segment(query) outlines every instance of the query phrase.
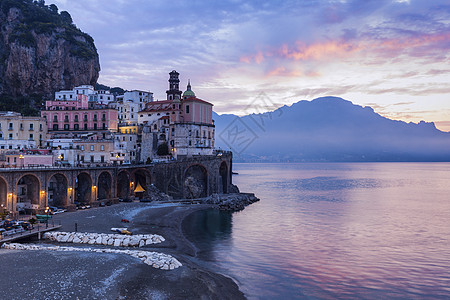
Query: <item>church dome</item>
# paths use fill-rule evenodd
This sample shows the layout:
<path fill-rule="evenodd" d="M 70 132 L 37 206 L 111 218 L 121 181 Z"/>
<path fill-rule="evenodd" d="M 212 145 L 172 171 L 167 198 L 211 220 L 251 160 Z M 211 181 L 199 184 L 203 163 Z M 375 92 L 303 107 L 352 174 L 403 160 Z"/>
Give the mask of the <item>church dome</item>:
<path fill-rule="evenodd" d="M 195 93 L 191 90 L 190 79 L 188 82 L 187 89 L 183 94 L 183 98 L 195 97 Z"/>
<path fill-rule="evenodd" d="M 183 97 L 195 97 L 195 93 L 191 90 L 187 90 L 183 93 Z"/>

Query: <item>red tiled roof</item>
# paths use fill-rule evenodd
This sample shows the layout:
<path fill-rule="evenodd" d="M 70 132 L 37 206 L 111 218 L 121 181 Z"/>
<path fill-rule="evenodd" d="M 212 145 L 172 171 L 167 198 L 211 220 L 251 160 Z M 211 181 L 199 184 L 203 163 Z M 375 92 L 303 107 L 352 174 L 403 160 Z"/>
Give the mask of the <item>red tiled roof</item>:
<path fill-rule="evenodd" d="M 198 102 L 208 104 L 212 106 L 213 106 L 213 104 L 204 100 L 200 99 L 196 97 L 190 97 L 185 99 L 182 101 L 187 102 Z"/>

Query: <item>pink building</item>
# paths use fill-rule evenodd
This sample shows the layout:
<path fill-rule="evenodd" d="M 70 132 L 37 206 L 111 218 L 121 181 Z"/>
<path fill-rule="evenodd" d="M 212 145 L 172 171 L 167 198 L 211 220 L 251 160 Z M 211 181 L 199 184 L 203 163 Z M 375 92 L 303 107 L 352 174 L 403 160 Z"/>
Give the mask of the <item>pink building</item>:
<path fill-rule="evenodd" d="M 138 118 L 138 122 L 147 126 L 142 137 L 143 144 L 153 145 L 153 149 L 144 146 L 142 150 L 142 158 L 144 161 L 147 157 L 154 159 L 155 146 L 166 142 L 171 153 L 175 157 L 187 157 L 197 155 L 213 155 L 215 135 L 214 128 L 214 123 L 212 119 L 212 110 L 213 104 L 197 98 L 191 88 L 190 81 L 188 84 L 187 89 L 183 94 L 179 89 L 179 72 L 171 71 L 169 81 L 169 90 L 166 91 L 168 100 L 162 101 L 147 102 L 145 110 L 139 112 Z M 153 142 L 144 141 L 149 140 L 153 139 Z"/>
<path fill-rule="evenodd" d="M 199 123 L 204 124 L 212 124 L 212 108 L 214 106 L 210 103 L 203 100 L 197 98 L 195 96 L 184 99 L 182 102 L 182 107 L 180 115 L 180 119 L 179 122 Z"/>
<path fill-rule="evenodd" d="M 64 100 L 46 101 L 46 110 L 68 110 L 87 109 L 88 107 L 88 97 L 87 95 L 77 94 L 76 99 L 72 100 Z"/>
<path fill-rule="evenodd" d="M 1 163 L 2 167 L 19 168 L 42 166 L 53 166 L 55 159 L 52 154 L 29 154 L 13 153 L 11 154 L 5 154 L 5 161 Z"/>
<path fill-rule="evenodd" d="M 46 118 L 49 132 L 56 131 L 87 131 L 100 130 L 117 131 L 117 110 L 108 108 L 97 109 L 93 109 L 55 110 L 51 107 L 41 112 L 41 116 Z M 69 108 L 73 106 L 61 106 Z"/>

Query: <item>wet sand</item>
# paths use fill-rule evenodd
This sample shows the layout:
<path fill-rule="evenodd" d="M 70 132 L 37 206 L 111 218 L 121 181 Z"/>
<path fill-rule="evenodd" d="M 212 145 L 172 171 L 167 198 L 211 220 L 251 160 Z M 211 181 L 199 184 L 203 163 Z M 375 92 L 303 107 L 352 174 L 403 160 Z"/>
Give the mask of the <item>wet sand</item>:
<path fill-rule="evenodd" d="M 79 252 L 25 251 L 0 249 L 0 261 L 1 271 L 0 290 L 4 299 L 155 299 L 245 299 L 244 295 L 233 280 L 208 268 L 207 264 L 196 264 L 196 255 L 199 249 L 184 236 L 181 225 L 184 218 L 192 212 L 211 207 L 207 205 L 156 205 L 145 203 L 122 203 L 116 205 L 60 214 L 53 217 L 55 222 L 61 221 L 63 226 L 60 231 L 75 231 L 75 223 L 79 232 L 88 232 L 111 233 L 110 227 L 127 227 L 135 234 L 160 234 L 167 240 L 162 243 L 143 247 L 138 249 L 166 253 L 175 257 L 184 265 L 178 269 L 167 271 L 153 268 L 130 256 L 121 254 L 106 254 Z M 131 223 L 122 223 L 120 219 L 127 219 Z M 70 246 L 87 247 L 74 244 L 65 244 Z"/>

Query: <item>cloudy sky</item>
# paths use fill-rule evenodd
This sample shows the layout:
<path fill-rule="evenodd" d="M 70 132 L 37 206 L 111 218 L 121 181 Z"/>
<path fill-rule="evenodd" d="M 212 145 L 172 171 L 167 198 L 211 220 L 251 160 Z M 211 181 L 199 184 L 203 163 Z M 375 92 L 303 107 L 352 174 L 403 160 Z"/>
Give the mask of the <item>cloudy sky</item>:
<path fill-rule="evenodd" d="M 181 86 L 184 90 L 189 78 L 198 97 L 213 102 L 216 112 L 243 114 L 253 111 L 253 104 L 260 96 L 270 100 L 273 108 L 328 95 L 338 96 L 363 106 L 370 105 L 377 112 L 390 118 L 416 122 L 422 120 L 435 122 L 438 128 L 450 132 L 450 4 L 448 0 L 306 0 L 290 1 L 192 0 L 188 1 L 170 0 L 47 0 L 46 4 L 55 3 L 60 10 L 68 10 L 76 25 L 94 38 L 100 57 L 101 69 L 99 82 L 111 86 L 152 91 L 157 99 L 164 100 L 168 74 L 173 68 L 180 72 Z"/>

